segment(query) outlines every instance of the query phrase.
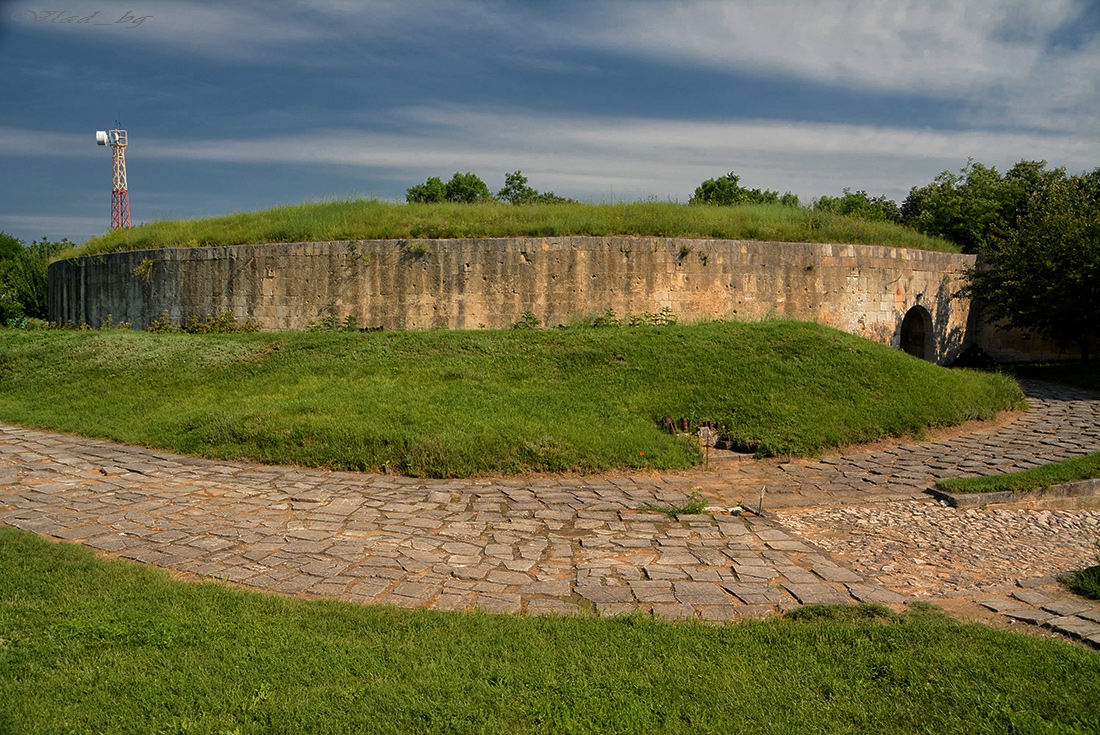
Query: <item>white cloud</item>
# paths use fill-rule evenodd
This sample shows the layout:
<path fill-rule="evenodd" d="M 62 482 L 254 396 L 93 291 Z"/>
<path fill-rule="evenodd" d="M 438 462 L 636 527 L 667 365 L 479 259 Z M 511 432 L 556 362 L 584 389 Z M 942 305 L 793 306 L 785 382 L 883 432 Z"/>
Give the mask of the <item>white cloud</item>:
<path fill-rule="evenodd" d="M 417 44 L 468 43 L 498 54 L 503 62 L 537 68 L 569 68 L 578 49 L 734 74 L 759 76 L 880 93 L 924 95 L 957 103 L 961 122 L 986 127 L 1094 132 L 1100 128 L 1100 33 L 1071 49 L 1054 45 L 1087 8 L 1084 0 L 1005 1 L 873 0 L 807 0 L 559 3 L 545 7 L 522 3 L 387 1 L 382 2 L 220 3 L 169 1 L 147 5 L 140 14 L 151 16 L 137 28 L 127 29 L 8 23 L 9 29 L 85 33 L 113 49 L 133 45 L 229 61 L 337 67 L 371 58 L 378 41 L 412 47 Z M 80 0 L 72 4 L 74 14 L 97 11 L 106 19 L 139 14 L 127 5 Z"/>
<path fill-rule="evenodd" d="M 1051 42 L 1084 11 L 1084 3 L 1072 0 L 1033 2 L 943 2 L 890 0 L 809 2 L 802 0 L 776 0 L 767 2 L 616 3 L 600 6 L 604 22 L 579 25 L 566 37 L 575 45 L 722 71 L 773 75 L 875 91 L 923 94 L 960 101 L 988 114 L 977 114 L 984 122 L 1096 131 L 1100 115 L 1100 35 L 1074 50 L 1048 51 Z"/>
<path fill-rule="evenodd" d="M 382 177 L 415 183 L 429 175 L 449 176 L 454 171 L 475 170 L 494 187 L 501 185 L 504 172 L 521 168 L 537 187 L 576 197 L 607 198 L 613 186 L 619 197 L 666 196 L 685 200 L 701 180 L 736 170 L 746 185 L 793 191 L 807 198 L 849 186 L 902 198 L 911 186 L 927 183 L 940 170 L 961 168 L 969 156 L 1004 170 L 1020 159 L 1043 159 L 1076 173 L 1100 161 L 1100 140 L 1083 136 L 985 131 L 950 131 L 760 120 L 723 123 L 629 117 L 614 118 L 564 114 L 555 116 L 512 110 L 451 107 L 421 107 L 401 111 L 403 134 L 341 129 L 318 129 L 260 139 L 134 139 L 128 152 L 131 162 L 165 160 L 208 161 L 221 163 L 350 166 L 376 170 Z M 95 155 L 90 135 L 43 134 L 0 128 L 0 155 Z"/>

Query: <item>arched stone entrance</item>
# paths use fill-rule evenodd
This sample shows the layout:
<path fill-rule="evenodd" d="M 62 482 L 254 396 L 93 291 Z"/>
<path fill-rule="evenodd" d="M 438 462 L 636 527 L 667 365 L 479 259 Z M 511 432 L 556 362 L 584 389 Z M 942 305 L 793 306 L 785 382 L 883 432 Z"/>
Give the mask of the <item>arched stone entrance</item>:
<path fill-rule="evenodd" d="M 928 360 L 934 352 L 931 342 L 933 337 L 932 332 L 931 316 L 925 307 L 913 306 L 905 315 L 902 322 L 900 332 L 900 346 L 903 351 L 918 358 Z"/>

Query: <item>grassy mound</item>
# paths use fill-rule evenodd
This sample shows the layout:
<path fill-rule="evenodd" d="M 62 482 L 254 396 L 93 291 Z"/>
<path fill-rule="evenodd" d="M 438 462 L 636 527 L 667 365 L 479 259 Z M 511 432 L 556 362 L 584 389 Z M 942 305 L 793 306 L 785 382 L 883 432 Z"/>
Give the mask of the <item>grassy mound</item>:
<path fill-rule="evenodd" d="M 802 242 L 829 242 L 863 244 L 958 252 L 958 248 L 944 239 L 929 237 L 892 223 L 867 221 L 780 205 L 748 205 L 736 207 L 694 206 L 674 203 L 570 204 L 537 204 L 518 206 L 503 204 L 399 204 L 368 200 L 356 200 L 283 206 L 267 210 L 204 219 L 155 222 L 89 239 L 82 247 L 64 256 L 168 247 L 218 246 L 261 243 L 374 239 L 430 239 L 435 238 L 593 236 L 625 235 Z"/>
<path fill-rule="evenodd" d="M 173 580 L 165 570 L 96 558 L 83 547 L 47 542 L 25 532 L 0 527 L 0 732 L 24 735 L 69 732 L 123 733 L 428 733 L 505 732 L 728 733 L 1095 732 L 1100 728 L 1100 655 L 1065 643 L 954 622 L 922 605 L 900 616 L 881 608 L 812 608 L 786 618 L 721 627 L 669 624 L 642 618 L 531 618 L 417 611 L 285 598 L 210 583 L 192 584 Z"/>
<path fill-rule="evenodd" d="M 1023 401 L 1017 384 L 1005 376 L 944 369 L 878 344 L 815 324 L 780 322 L 536 330 L 198 335 L 99 331 L 0 332 L 0 420 L 200 455 L 437 477 L 552 470 L 598 471 L 613 468 L 685 468 L 700 460 L 698 447 L 663 430 L 663 417 L 717 422 L 735 440 L 772 455 L 811 454 L 833 446 L 909 434 L 978 417 L 986 418 Z"/>

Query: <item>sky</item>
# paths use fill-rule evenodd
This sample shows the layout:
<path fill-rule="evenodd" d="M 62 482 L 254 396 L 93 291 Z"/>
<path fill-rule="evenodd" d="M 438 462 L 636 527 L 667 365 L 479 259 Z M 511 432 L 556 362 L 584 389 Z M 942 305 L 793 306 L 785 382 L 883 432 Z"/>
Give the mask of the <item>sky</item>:
<path fill-rule="evenodd" d="M 924 186 L 943 170 L 960 171 L 970 158 L 1003 171 L 1019 160 L 1042 160 L 1075 173 L 1100 167 L 1100 4 L 1094 0 L 850 1 L 613 2 L 458 2 L 129 2 L 0 2 L 0 230 L 21 238 L 82 241 L 110 228 L 111 151 L 95 144 L 95 132 L 120 125 L 128 131 L 127 165 L 132 222 L 202 217 L 293 203 L 365 197 L 403 202 L 406 189 L 431 177 L 473 171 L 496 192 L 509 171 L 521 170 L 534 188 L 585 201 L 687 200 L 701 181 L 735 172 L 744 186 L 795 192 L 805 202 L 849 188 L 902 201 L 913 186 Z"/>

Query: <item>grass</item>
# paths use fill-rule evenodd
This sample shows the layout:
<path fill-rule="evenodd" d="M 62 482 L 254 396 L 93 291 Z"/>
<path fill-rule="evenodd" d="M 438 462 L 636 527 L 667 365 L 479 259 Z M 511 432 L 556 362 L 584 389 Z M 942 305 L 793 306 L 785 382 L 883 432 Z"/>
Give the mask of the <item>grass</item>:
<path fill-rule="evenodd" d="M 639 509 L 645 511 L 650 511 L 664 514 L 671 518 L 683 515 L 695 515 L 705 513 L 708 505 L 707 501 L 696 488 L 680 505 L 654 505 L 648 504 L 642 505 Z"/>
<path fill-rule="evenodd" d="M 1014 381 L 1002 375 L 944 369 L 879 344 L 815 324 L 776 322 L 537 330 L 189 335 L 107 331 L 0 331 L 0 420 L 209 457 L 434 476 L 464 476 L 532 471 L 602 471 L 611 468 L 687 468 L 702 460 L 697 444 L 663 431 L 663 416 L 719 423 L 736 442 L 759 447 L 760 454 L 801 455 L 893 435 L 921 435 L 927 428 L 994 416 L 998 410 L 1021 405 L 1022 395 Z"/>
<path fill-rule="evenodd" d="M 1028 378 L 1071 385 L 1095 391 L 1100 392 L 1100 361 L 1095 361 L 1088 365 L 1080 361 L 1068 361 L 1053 363 L 1027 363 L 1006 365 L 1001 368 L 1019 378 Z"/>
<path fill-rule="evenodd" d="M 1095 565 L 1059 578 L 1066 588 L 1078 595 L 1095 600 L 1100 600 L 1100 565 Z"/>
<path fill-rule="evenodd" d="M 48 542 L 26 532 L 0 527 L 0 731 L 14 735 L 66 733 L 413 733 L 730 733 L 916 733 L 1096 732 L 1100 725 L 1100 655 L 1079 646 L 952 621 L 924 605 L 899 615 L 882 608 L 807 608 L 784 618 L 720 627 L 665 623 L 644 618 L 529 618 L 407 610 L 278 597 L 212 583 L 176 581 L 164 570 L 95 557 L 83 547 Z"/>
<path fill-rule="evenodd" d="M 1100 600 L 1100 538 L 1094 542 L 1097 551 L 1095 556 L 1097 564 L 1083 569 L 1074 571 L 1064 576 L 1059 577 L 1058 581 L 1072 592 L 1089 599 Z"/>
<path fill-rule="evenodd" d="M 1055 485 L 1100 477 L 1100 452 L 1045 465 L 1014 473 L 966 478 L 954 478 L 938 481 L 935 487 L 946 492 L 964 494 L 1007 491 L 1020 492 L 1034 491 Z"/>
<path fill-rule="evenodd" d="M 373 239 L 431 239 L 436 238 L 598 236 L 622 235 L 805 242 L 837 242 L 959 252 L 957 246 L 940 238 L 932 238 L 891 223 L 866 221 L 799 208 L 776 205 L 750 205 L 735 207 L 692 206 L 668 202 L 530 205 L 397 204 L 372 200 L 356 200 L 292 205 L 205 219 L 161 221 L 121 230 L 90 239 L 81 247 L 62 256 L 68 257 L 125 250 L 289 242 Z"/>

